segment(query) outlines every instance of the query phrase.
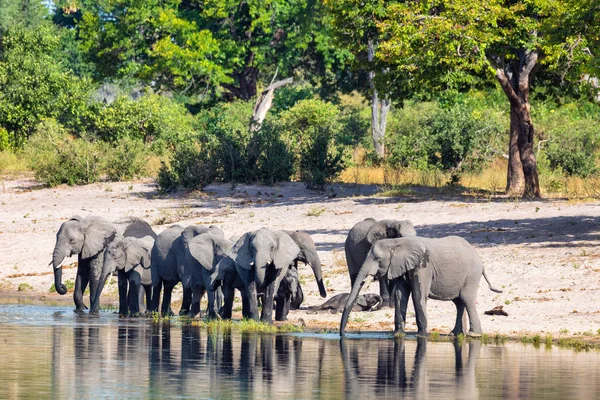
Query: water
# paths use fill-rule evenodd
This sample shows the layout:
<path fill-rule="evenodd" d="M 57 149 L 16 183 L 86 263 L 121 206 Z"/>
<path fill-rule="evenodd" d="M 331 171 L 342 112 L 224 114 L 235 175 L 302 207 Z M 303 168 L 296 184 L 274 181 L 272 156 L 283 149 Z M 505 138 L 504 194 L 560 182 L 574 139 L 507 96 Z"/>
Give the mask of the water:
<path fill-rule="evenodd" d="M 153 324 L 146 320 L 119 320 L 113 313 L 103 313 L 100 318 L 77 317 L 70 306 L 0 304 L 0 399 L 25 398 L 117 398 L 122 399 L 173 398 L 342 399 L 399 398 L 465 399 L 474 398 L 598 398 L 600 394 L 600 351 L 576 352 L 555 348 L 547 350 L 517 344 L 481 345 L 479 341 L 466 342 L 462 347 L 455 343 L 429 343 L 412 339 L 392 340 L 388 334 L 353 335 L 341 342 L 336 334 L 323 335 L 313 334 L 266 335 L 248 334 L 210 334 L 198 327 Z"/>

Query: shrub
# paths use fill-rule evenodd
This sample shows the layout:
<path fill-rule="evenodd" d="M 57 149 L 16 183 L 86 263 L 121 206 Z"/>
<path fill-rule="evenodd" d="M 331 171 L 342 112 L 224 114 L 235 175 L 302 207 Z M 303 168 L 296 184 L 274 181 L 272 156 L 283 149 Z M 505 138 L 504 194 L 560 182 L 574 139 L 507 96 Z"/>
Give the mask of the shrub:
<path fill-rule="evenodd" d="M 161 96 L 151 93 L 147 93 L 140 98 L 135 100 L 123 95 L 118 96 L 110 105 L 100 107 L 98 113 L 91 121 L 88 130 L 108 142 L 116 143 L 125 138 L 135 139 L 141 142 L 152 143 L 152 147 L 155 152 L 160 154 L 166 149 L 173 149 L 177 144 L 190 141 L 195 137 L 197 129 L 195 120 L 183 106 L 165 96 Z"/>
<path fill-rule="evenodd" d="M 50 186 L 54 186 L 64 183 L 71 185 L 92 183 L 98 181 L 102 172 L 103 158 L 107 150 L 105 143 L 83 139 L 73 139 L 60 124 L 54 120 L 48 119 L 41 122 L 25 147 L 25 153 L 35 174 L 36 179 Z"/>
<path fill-rule="evenodd" d="M 273 122 L 285 140 L 288 147 L 294 156 L 294 167 L 296 175 L 311 189 L 322 189 L 344 169 L 343 148 L 335 141 L 341 127 L 340 120 L 340 112 L 337 106 L 320 100 L 302 100 L 293 107 L 281 114 L 278 120 Z"/>
<path fill-rule="evenodd" d="M 249 130 L 249 125 L 252 112 L 253 103 L 246 101 L 236 101 L 231 103 L 220 104 L 210 109 L 202 111 L 198 116 L 202 130 L 206 136 L 203 140 L 211 142 L 214 146 L 214 162 L 218 177 L 223 181 L 230 182 L 245 182 L 253 180 L 252 170 L 258 156 L 258 149 L 254 146 L 250 146 L 251 136 Z"/>
<path fill-rule="evenodd" d="M 600 107 L 592 103 L 580 101 L 581 102 L 571 102 L 558 107 L 554 104 L 549 102 L 541 102 L 535 110 L 534 122 L 537 118 L 536 132 L 539 138 L 547 142 L 542 148 L 540 156 L 543 168 L 544 157 L 547 158 L 547 165 L 551 170 L 571 176 L 587 177 L 598 172 L 596 165 L 596 153 L 600 145 Z"/>
<path fill-rule="evenodd" d="M 163 164 L 159 170 L 158 181 L 161 191 L 166 192 L 175 190 L 180 186 L 188 190 L 197 189 L 202 189 L 213 181 L 215 177 L 214 157 L 210 148 L 196 143 L 192 144 L 185 143 L 179 146 L 173 154 L 170 167 Z"/>
<path fill-rule="evenodd" d="M 123 138 L 115 145 L 109 149 L 106 158 L 105 170 L 108 180 L 115 181 L 119 181 L 128 180 L 133 178 L 142 176 L 148 159 L 145 146 L 141 141 L 128 138 Z"/>
<path fill-rule="evenodd" d="M 252 175 L 263 183 L 271 185 L 277 182 L 288 181 L 293 173 L 293 158 L 284 142 L 278 133 L 278 129 L 272 124 L 265 120 L 260 130 L 256 132 L 252 140 L 252 145 L 256 147 L 258 154 L 257 160 Z"/>
<path fill-rule="evenodd" d="M 493 155 L 501 152 L 494 145 L 500 142 L 499 138 L 505 129 L 500 119 L 495 120 L 489 117 L 488 112 L 474 109 L 470 105 L 461 103 L 454 103 L 442 108 L 436 103 L 427 103 L 413 104 L 408 103 L 399 113 L 399 124 L 395 126 L 397 130 L 390 135 L 388 150 L 390 154 L 388 161 L 393 167 L 410 167 L 422 170 L 436 170 L 450 172 L 451 178 L 450 183 L 457 183 L 460 179 L 460 175 L 465 172 L 479 172 L 487 162 L 492 159 Z"/>

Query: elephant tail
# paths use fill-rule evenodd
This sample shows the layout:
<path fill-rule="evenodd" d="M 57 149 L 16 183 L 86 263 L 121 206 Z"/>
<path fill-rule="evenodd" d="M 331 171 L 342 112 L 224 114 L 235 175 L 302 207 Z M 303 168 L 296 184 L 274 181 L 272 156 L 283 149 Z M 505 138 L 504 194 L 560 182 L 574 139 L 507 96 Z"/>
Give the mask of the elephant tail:
<path fill-rule="evenodd" d="M 488 285 L 490 290 L 497 293 L 502 293 L 503 291 L 499 289 L 493 287 L 486 273 L 485 268 L 483 268 L 483 273 L 482 271 L 483 276 L 486 281 Z"/>

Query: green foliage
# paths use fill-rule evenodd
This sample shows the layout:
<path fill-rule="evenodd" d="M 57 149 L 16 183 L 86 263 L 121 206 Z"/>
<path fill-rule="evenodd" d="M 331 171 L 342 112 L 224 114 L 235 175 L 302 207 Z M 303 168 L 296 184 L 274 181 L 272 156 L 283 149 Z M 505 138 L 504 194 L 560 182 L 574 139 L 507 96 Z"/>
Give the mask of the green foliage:
<path fill-rule="evenodd" d="M 541 148 L 540 161 L 540 167 L 542 171 L 546 168 L 564 173 L 565 175 L 587 177 L 598 172 L 596 164 L 596 155 L 600 147 L 600 105 L 585 101 L 570 101 L 563 104 L 559 107 L 553 102 L 547 101 L 539 104 L 532 112 L 539 122 L 536 129 L 541 140 L 546 141 Z"/>
<path fill-rule="evenodd" d="M 148 159 L 148 153 L 144 145 L 141 141 L 125 137 L 115 144 L 107 153 L 105 159 L 105 166 L 104 171 L 109 181 L 124 181 L 143 176 Z"/>
<path fill-rule="evenodd" d="M 75 282 L 72 280 L 69 279 L 65 280 L 63 284 L 64 284 L 68 291 L 72 291 L 73 290 L 75 286 Z M 56 291 L 55 284 L 53 283 L 50 288 L 49 291 L 51 293 L 56 293 Z"/>
<path fill-rule="evenodd" d="M 60 34 L 55 27 L 42 25 L 33 30 L 18 26 L 8 28 L 1 38 L 0 67 L 0 126 L 8 131 L 10 146 L 16 148 L 21 147 L 40 121 L 45 118 L 54 118 L 68 127 L 77 127 L 80 119 L 89 114 L 88 99 L 91 88 L 88 81 L 79 79 L 63 68 L 55 55 L 59 50 Z"/>
<path fill-rule="evenodd" d="M 214 155 L 208 146 L 195 143 L 184 143 L 177 147 L 173 154 L 170 167 L 168 167 L 163 163 L 159 171 L 158 181 L 161 191 L 166 192 L 174 191 L 180 186 L 188 190 L 197 189 L 202 189 L 213 181 L 215 177 Z"/>
<path fill-rule="evenodd" d="M 389 156 L 387 161 L 394 167 L 411 168 L 422 170 L 434 170 L 451 172 L 451 183 L 458 183 L 463 172 L 478 172 L 497 154 L 501 152 L 499 147 L 504 125 L 502 118 L 494 118 L 494 111 L 486 108 L 474 108 L 467 99 L 444 107 L 436 102 L 407 103 L 402 110 L 396 112 L 390 125 L 388 146 Z"/>
<path fill-rule="evenodd" d="M 293 173 L 293 156 L 283 140 L 277 127 L 267 121 L 262 125 L 261 129 L 256 132 L 252 140 L 252 146 L 258 150 L 258 156 L 252 172 L 253 178 L 267 185 L 271 185 L 277 182 L 288 181 Z"/>
<path fill-rule="evenodd" d="M 7 150 L 8 150 L 10 146 L 9 135 L 8 131 L 4 128 L 0 126 L 0 151 Z"/>
<path fill-rule="evenodd" d="M 60 124 L 53 120 L 42 120 L 35 133 L 30 139 L 25 148 L 25 153 L 35 174 L 36 179 L 50 186 L 54 186 L 65 183 L 71 185 L 92 183 L 99 180 L 102 170 L 102 160 L 106 152 L 106 146 L 101 142 L 96 142 L 83 139 L 77 140 L 73 139 Z"/>
<path fill-rule="evenodd" d="M 289 149 L 293 149 L 295 171 L 299 178 L 311 189 L 322 189 L 344 169 L 343 148 L 337 143 L 336 139 L 340 132 L 340 112 L 338 106 L 319 100 L 302 100 L 289 110 L 282 112 L 276 124 L 287 143 Z"/>
<path fill-rule="evenodd" d="M 104 140 L 112 143 L 116 143 L 124 138 L 129 138 L 148 143 L 152 143 L 152 147 L 155 152 L 160 154 L 166 149 L 172 149 L 179 143 L 190 141 L 196 136 L 196 122 L 183 106 L 166 97 L 151 93 L 147 93 L 136 100 L 123 95 L 117 97 L 114 102 L 99 109 L 97 114 L 91 120 L 88 130 Z"/>

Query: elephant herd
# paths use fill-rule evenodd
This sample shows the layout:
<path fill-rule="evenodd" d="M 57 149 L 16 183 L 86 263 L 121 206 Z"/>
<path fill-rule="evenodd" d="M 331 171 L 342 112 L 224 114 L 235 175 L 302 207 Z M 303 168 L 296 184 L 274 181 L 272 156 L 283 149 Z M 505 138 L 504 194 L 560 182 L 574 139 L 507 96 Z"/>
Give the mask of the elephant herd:
<path fill-rule="evenodd" d="M 326 297 L 320 261 L 314 242 L 306 232 L 275 230 L 264 228 L 226 239 L 224 232 L 214 226 L 191 225 L 187 227 L 174 225 L 157 235 L 147 222 L 137 218 L 128 218 L 112 223 L 100 216 L 74 216 L 62 224 L 58 232 L 52 260 L 56 291 L 63 295 L 68 291 L 62 281 L 62 263 L 65 258 L 77 254 L 78 264 L 73 297 L 76 313 L 84 313 L 83 293 L 90 286 L 90 315 L 98 315 L 101 293 L 109 276 L 115 272 L 118 276 L 119 312 L 120 316 L 138 316 L 147 311 L 170 315 L 172 290 L 180 281 L 184 289 L 180 314 L 194 317 L 200 313 L 200 301 L 206 292 L 208 300 L 207 317 L 229 319 L 232 315 L 235 290 L 241 292 L 243 317 L 271 323 L 274 310 L 276 320 L 285 321 L 290 310 L 299 308 L 304 296 L 298 274 L 298 262 L 308 264 L 312 269 L 321 297 Z M 394 333 L 404 333 L 408 300 L 412 294 L 419 335 L 427 335 L 426 303 L 428 298 L 455 302 L 457 312 L 456 323 L 452 333 L 456 335 L 464 331 L 462 320 L 465 309 L 469 317 L 471 335 L 481 334 L 481 325 L 474 305 L 481 275 L 485 278 L 491 290 L 501 292 L 490 284 L 479 256 L 465 240 L 455 236 L 433 239 L 419 237 L 410 221 L 368 219 L 359 222 L 350 230 L 345 243 L 345 251 L 352 289 L 350 294 L 339 295 L 322 305 L 306 310 L 316 312 L 322 310 L 343 311 L 339 334 L 344 334 L 350 310 L 373 310 L 383 307 L 395 307 Z M 379 281 L 380 295 L 358 295 L 368 276 Z M 259 300 L 263 303 L 259 315 Z"/>

